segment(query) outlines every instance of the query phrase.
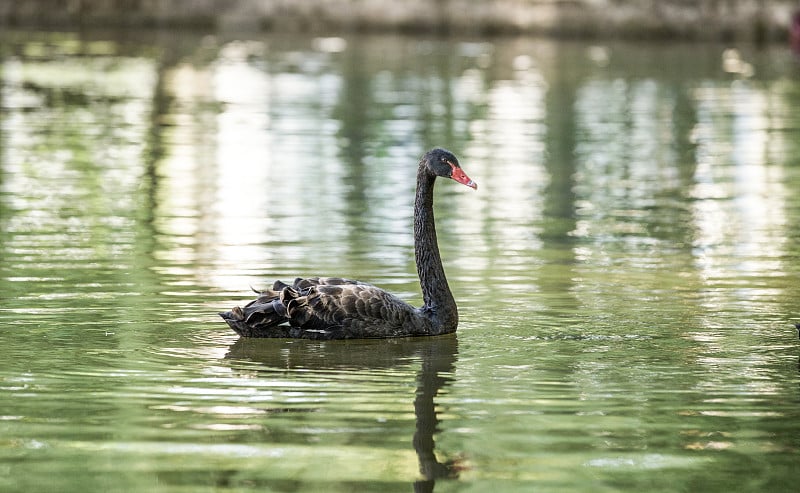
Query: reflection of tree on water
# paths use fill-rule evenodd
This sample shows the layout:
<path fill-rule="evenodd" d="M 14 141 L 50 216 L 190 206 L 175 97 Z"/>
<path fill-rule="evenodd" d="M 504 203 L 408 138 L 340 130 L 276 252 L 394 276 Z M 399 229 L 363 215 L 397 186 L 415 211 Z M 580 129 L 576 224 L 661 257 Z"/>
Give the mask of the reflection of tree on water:
<path fill-rule="evenodd" d="M 231 346 L 225 358 L 258 362 L 271 368 L 352 371 L 401 366 L 420 361 L 421 367 L 416 377 L 416 388 L 414 404 L 415 420 L 415 431 L 412 442 L 419 462 L 419 468 L 422 478 L 414 483 L 414 491 L 432 492 L 437 479 L 456 478 L 460 469 L 458 458 L 441 462 L 436 457 L 434 436 L 439 430 L 440 422 L 436 414 L 435 398 L 441 389 L 451 382 L 458 351 L 458 341 L 455 333 L 443 336 L 381 340 L 329 341 L 323 342 L 300 340 L 253 339 L 241 338 Z"/>

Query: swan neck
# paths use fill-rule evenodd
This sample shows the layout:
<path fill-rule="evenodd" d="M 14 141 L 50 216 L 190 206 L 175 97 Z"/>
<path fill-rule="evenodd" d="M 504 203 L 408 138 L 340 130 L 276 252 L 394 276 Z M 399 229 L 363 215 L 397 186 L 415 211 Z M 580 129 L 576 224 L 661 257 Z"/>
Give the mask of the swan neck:
<path fill-rule="evenodd" d="M 433 203 L 433 191 L 436 176 L 429 172 L 422 162 L 418 172 L 414 216 L 414 231 L 416 264 L 423 296 L 424 305 L 421 311 L 431 318 L 438 333 L 442 333 L 454 331 L 458 322 L 457 308 L 446 278 L 438 246 L 434 220 Z"/>

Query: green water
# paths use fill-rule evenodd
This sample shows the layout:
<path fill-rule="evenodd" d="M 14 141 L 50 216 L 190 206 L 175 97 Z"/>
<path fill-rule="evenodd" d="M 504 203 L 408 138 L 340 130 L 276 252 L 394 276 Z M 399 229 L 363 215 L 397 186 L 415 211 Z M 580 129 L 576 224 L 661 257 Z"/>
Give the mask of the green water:
<path fill-rule="evenodd" d="M 0 491 L 556 491 L 793 491 L 800 479 L 800 351 L 793 323 L 800 321 L 800 64 L 782 47 L 551 42 L 533 39 L 312 38 L 208 36 L 176 32 L 101 34 L 0 33 Z M 454 150 L 478 191 L 442 182 L 436 196 L 439 241 L 462 318 L 456 336 L 411 340 L 326 342 L 238 339 L 215 313 L 250 299 L 249 288 L 300 275 L 338 275 L 370 281 L 419 304 L 413 259 L 411 219 L 416 160 L 434 144 Z"/>

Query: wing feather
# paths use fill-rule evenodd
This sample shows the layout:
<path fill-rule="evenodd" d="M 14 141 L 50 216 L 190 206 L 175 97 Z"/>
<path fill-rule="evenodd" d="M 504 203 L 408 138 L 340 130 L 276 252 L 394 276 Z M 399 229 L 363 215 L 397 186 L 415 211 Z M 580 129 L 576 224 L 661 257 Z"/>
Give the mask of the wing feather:
<path fill-rule="evenodd" d="M 291 285 L 276 280 L 271 289 L 261 292 L 259 297 L 242 308 L 220 314 L 237 333 L 251 337 L 291 337 L 321 339 L 331 339 L 361 337 L 388 337 L 423 334 L 426 328 L 417 310 L 395 296 L 373 285 L 353 280 L 333 277 L 325 278 L 296 278 Z M 418 330 L 408 330 L 419 325 Z"/>

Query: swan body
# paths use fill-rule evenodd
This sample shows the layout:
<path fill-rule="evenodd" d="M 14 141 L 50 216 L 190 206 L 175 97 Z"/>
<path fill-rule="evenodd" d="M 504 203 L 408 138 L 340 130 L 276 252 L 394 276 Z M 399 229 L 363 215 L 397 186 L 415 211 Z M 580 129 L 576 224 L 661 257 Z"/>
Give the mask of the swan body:
<path fill-rule="evenodd" d="M 235 332 L 244 337 L 267 337 L 321 339 L 382 338 L 446 334 L 456 330 L 458 323 L 457 307 L 446 280 L 437 243 L 433 213 L 433 185 L 437 176 L 450 178 L 474 189 L 478 187 L 462 170 L 456 157 L 447 150 L 436 148 L 426 153 L 419 162 L 414 213 L 415 255 L 424 304 L 419 308 L 415 308 L 392 294 L 368 283 L 335 277 L 298 278 L 290 285 L 277 280 L 271 289 L 258 293 L 259 297 L 241 308 L 237 307 L 219 314 Z"/>

